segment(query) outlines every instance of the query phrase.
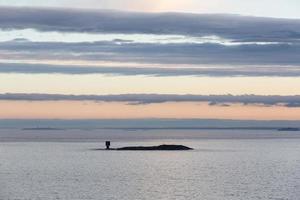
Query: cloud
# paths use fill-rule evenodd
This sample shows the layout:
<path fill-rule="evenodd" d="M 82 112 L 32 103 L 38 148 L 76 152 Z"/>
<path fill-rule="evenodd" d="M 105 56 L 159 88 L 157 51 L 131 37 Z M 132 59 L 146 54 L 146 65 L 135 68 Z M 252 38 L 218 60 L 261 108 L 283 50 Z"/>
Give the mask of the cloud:
<path fill-rule="evenodd" d="M 20 7 L 0 7 L 0 29 L 24 29 L 31 28 L 43 31 L 76 32 L 111 33 L 139 33 L 162 34 L 175 34 L 199 36 L 211 35 L 215 35 L 238 40 L 247 40 L 256 41 L 261 40 L 265 41 L 292 40 L 296 40 L 300 38 L 300 20 L 278 19 L 267 18 L 249 17 L 234 15 L 195 14 L 165 13 L 135 13 L 115 11 L 101 10 L 60 9 Z"/>
<path fill-rule="evenodd" d="M 107 34 L 113 33 L 130 34 L 135 33 L 140 34 L 173 35 L 181 35 L 190 37 L 215 36 L 225 40 L 229 39 L 234 45 L 227 45 L 220 43 L 197 43 L 190 41 L 179 43 L 144 43 L 136 41 L 132 41 L 116 38 L 110 41 L 80 42 L 68 43 L 63 41 L 59 42 L 33 42 L 20 38 L 7 42 L 0 42 L 0 53 L 3 64 L 0 65 L 0 72 L 85 74 L 92 73 L 104 73 L 134 75 L 154 75 L 161 76 L 194 75 L 223 76 L 299 76 L 300 56 L 300 20 L 253 17 L 234 15 L 206 14 L 160 13 L 124 12 L 119 11 L 101 10 L 65 9 L 17 7 L 0 7 L 0 29 L 35 29 L 43 32 L 47 31 Z M 85 66 L 75 66 L 59 65 L 55 66 L 47 65 L 10 65 L 4 63 L 17 60 L 34 60 L 38 61 L 49 60 L 96 61 L 103 61 L 123 63 L 155 64 L 182 65 L 179 69 L 159 68 L 155 67 L 143 68 L 134 67 L 98 68 L 93 68 Z M 192 69 L 184 65 L 207 65 L 206 69 Z"/>
<path fill-rule="evenodd" d="M 145 63 L 180 64 L 197 64 L 242 65 L 289 65 L 300 66 L 300 44 L 279 44 L 259 45 L 255 44 L 231 46 L 226 46 L 218 44 L 205 43 L 203 44 L 193 44 L 189 43 L 177 44 L 159 44 L 129 43 L 119 44 L 115 41 L 107 42 L 95 42 L 91 43 L 87 42 L 75 43 L 53 42 L 25 42 L 11 41 L 0 43 L 0 51 L 3 58 L 14 60 L 19 59 L 42 59 L 83 60 L 128 62 Z"/>
<path fill-rule="evenodd" d="M 216 77 L 231 76 L 253 76 L 257 77 L 262 76 L 271 76 L 292 77 L 296 77 L 300 76 L 300 70 L 295 69 L 295 67 L 291 66 L 282 66 L 284 67 L 276 66 L 253 66 L 249 67 L 245 66 L 228 67 L 220 67 L 206 68 L 184 67 L 184 69 L 180 68 L 164 67 L 144 67 L 142 64 L 140 67 L 134 66 L 121 67 L 115 66 L 111 67 L 107 66 L 94 66 L 90 67 L 82 65 L 60 65 L 40 64 L 0 63 L 0 73 L 12 73 L 35 74 L 68 74 L 72 75 L 81 74 L 100 74 L 123 75 L 138 75 L 161 76 L 212 76 Z"/>
<path fill-rule="evenodd" d="M 109 95 L 72 95 L 50 94 L 21 94 L 7 93 L 5 94 L 0 94 L 0 100 L 25 101 L 93 101 L 116 102 L 124 102 L 129 103 L 134 105 L 143 104 L 161 103 L 170 102 L 208 102 L 212 106 L 217 105 L 224 106 L 228 106 L 228 104 L 242 104 L 246 105 L 251 104 L 261 104 L 267 106 L 272 106 L 277 105 L 289 107 L 300 107 L 300 95 L 290 96 L 281 96 L 275 95 L 271 96 L 251 95 L 236 95 L 238 96 L 230 95 L 176 95 L 148 94 L 131 94 Z"/>

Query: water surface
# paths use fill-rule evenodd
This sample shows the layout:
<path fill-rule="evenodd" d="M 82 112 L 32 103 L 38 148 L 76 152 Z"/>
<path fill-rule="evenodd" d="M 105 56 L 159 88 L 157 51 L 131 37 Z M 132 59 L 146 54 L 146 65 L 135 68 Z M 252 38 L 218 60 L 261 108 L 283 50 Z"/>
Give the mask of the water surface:
<path fill-rule="evenodd" d="M 127 131 L 112 134 L 113 146 L 118 147 L 130 145 L 155 145 L 163 143 L 174 144 L 182 144 L 196 149 L 184 152 L 131 152 L 95 151 L 91 149 L 102 147 L 106 135 L 99 133 L 86 131 L 75 134 L 72 141 L 72 133 L 59 134 L 54 131 L 37 133 L 11 130 L 11 136 L 9 141 L 7 136 L 9 131 L 5 133 L 1 132 L 0 153 L 0 199 L 6 200 L 11 199 L 31 200 L 40 199 L 110 199 L 114 200 L 155 199 L 177 199 L 236 200 L 280 199 L 298 200 L 300 195 L 300 139 L 287 137 L 274 137 L 284 133 L 250 131 L 230 134 L 221 130 L 207 132 L 203 130 L 185 131 L 165 131 L 159 135 L 151 132 Z M 20 137 L 24 133 L 29 139 Z M 127 141 L 123 134 L 129 134 Z M 88 134 L 87 140 L 81 135 Z M 287 135 L 298 134 L 300 133 L 287 133 Z M 206 137 L 212 133 L 212 138 Z M 239 134 L 241 137 L 232 137 Z M 248 137 L 242 137 L 244 133 Z M 265 137 L 259 137 L 260 133 Z M 183 138 L 185 134 L 187 139 Z"/>

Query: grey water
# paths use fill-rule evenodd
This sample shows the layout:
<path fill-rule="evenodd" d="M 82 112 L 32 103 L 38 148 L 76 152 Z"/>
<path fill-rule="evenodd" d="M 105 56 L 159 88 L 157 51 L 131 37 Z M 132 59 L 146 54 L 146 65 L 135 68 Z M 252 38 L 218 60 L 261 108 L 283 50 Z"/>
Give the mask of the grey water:
<path fill-rule="evenodd" d="M 13 129 L 1 129 L 0 134 L 0 200 L 6 200 L 67 199 L 65 200 L 89 199 L 133 200 L 137 199 L 170 199 L 183 200 L 187 199 L 224 200 L 257 200 L 261 199 L 286 200 L 299 200 L 300 196 L 300 132 L 280 132 L 273 130 L 134 130 L 58 130 L 40 131 Z M 134 152 L 95 151 L 94 148 L 103 148 L 106 139 L 112 140 L 112 147 L 119 147 L 133 145 L 181 144 L 194 148 L 196 150 L 167 152 L 162 151 Z"/>

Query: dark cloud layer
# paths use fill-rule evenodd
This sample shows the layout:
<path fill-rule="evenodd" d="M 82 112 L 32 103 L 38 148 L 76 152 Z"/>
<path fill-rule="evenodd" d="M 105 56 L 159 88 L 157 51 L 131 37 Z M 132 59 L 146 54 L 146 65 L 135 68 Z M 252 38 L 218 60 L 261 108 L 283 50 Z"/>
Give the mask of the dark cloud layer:
<path fill-rule="evenodd" d="M 0 100 L 27 101 L 62 101 L 66 100 L 75 101 L 93 101 L 116 102 L 127 102 L 131 104 L 149 104 L 153 103 L 176 102 L 209 102 L 210 105 L 214 105 L 229 106 L 228 104 L 237 103 L 246 104 L 261 104 L 266 106 L 279 105 L 290 107 L 300 107 L 300 95 L 290 96 L 276 96 L 244 95 L 235 96 L 233 95 L 173 95 L 151 94 L 131 94 L 109 95 L 71 95 L 49 94 L 19 94 L 7 93 L 5 94 L 0 94 Z"/>
<path fill-rule="evenodd" d="M 255 44 L 231 46 L 226 46 L 218 44 L 192 44 L 188 43 L 180 44 L 145 44 L 141 43 L 127 44 L 118 44 L 114 42 L 75 43 L 51 42 L 4 42 L 0 43 L 0 51 L 2 51 L 2 59 L 6 53 L 8 59 L 48 59 L 93 60 L 125 62 L 151 63 L 174 64 L 217 64 L 240 65 L 300 65 L 300 44 L 277 44 L 261 45 Z"/>
<path fill-rule="evenodd" d="M 300 38 L 300 20 L 278 19 L 251 17 L 232 15 L 193 14 L 167 13 L 134 13 L 115 11 L 93 10 L 58 9 L 10 7 L 0 7 L 0 28 L 5 29 L 18 29 L 33 28 L 42 31 L 80 32 L 122 33 L 141 33 L 164 34 L 177 34 L 203 36 L 204 35 L 217 35 L 238 40 L 255 41 L 291 40 Z"/>
<path fill-rule="evenodd" d="M 166 68 L 156 67 L 117 67 L 99 66 L 89 67 L 85 66 L 59 65 L 35 64 L 2 63 L 0 63 L 0 73 L 13 73 L 36 74 L 67 74 L 71 75 L 80 74 L 101 74 L 124 75 L 138 75 L 161 76 L 212 76 L 216 77 L 229 76 L 268 76 L 295 77 L 300 76 L 300 69 L 296 68 L 292 66 L 276 67 L 272 66 L 244 67 L 225 67 L 203 68 L 191 68 L 185 67 L 184 69 L 180 68 L 172 68 L 164 67 Z"/>
<path fill-rule="evenodd" d="M 232 15 L 194 14 L 170 13 L 136 13 L 102 10 L 48 9 L 44 8 L 0 7 L 0 29 L 22 29 L 31 28 L 42 31 L 105 33 L 135 33 L 158 34 L 179 34 L 191 36 L 208 36 L 213 35 L 230 39 L 234 42 L 241 42 L 234 45 L 225 45 L 221 43 L 200 43 L 187 42 L 178 44 L 144 43 L 125 41 L 121 38 L 111 41 L 67 43 L 63 41 L 59 42 L 31 42 L 20 38 L 13 41 L 0 43 L 0 51 L 1 59 L 10 61 L 17 60 L 74 60 L 126 62 L 166 64 L 179 64 L 212 65 L 216 66 L 229 65 L 233 67 L 232 69 L 219 68 L 203 69 L 189 69 L 183 66 L 181 70 L 154 68 L 99 68 L 60 66 L 15 65 L 1 64 L 0 72 L 43 73 L 61 73 L 70 74 L 103 73 L 134 75 L 140 74 L 165 76 L 174 75 L 244 76 L 299 76 L 300 56 L 300 20 L 253 17 Z"/>

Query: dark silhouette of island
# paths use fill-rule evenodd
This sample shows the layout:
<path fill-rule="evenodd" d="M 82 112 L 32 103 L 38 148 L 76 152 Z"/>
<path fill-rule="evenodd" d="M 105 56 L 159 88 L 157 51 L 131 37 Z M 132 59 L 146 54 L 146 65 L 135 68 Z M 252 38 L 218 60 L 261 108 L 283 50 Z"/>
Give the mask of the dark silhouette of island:
<path fill-rule="evenodd" d="M 104 149 L 93 149 L 96 150 L 106 150 L 123 151 L 179 151 L 194 150 L 191 148 L 186 146 L 180 145 L 169 145 L 165 144 L 157 146 L 131 146 L 119 148 L 110 148 L 110 141 L 106 141 L 105 144 L 106 148 Z"/>
<path fill-rule="evenodd" d="M 66 129 L 57 128 L 43 127 L 39 127 L 35 128 L 24 128 L 21 130 L 28 131 L 28 130 L 35 131 L 44 131 L 59 130 L 64 130 Z"/>
<path fill-rule="evenodd" d="M 300 129 L 298 128 L 282 128 L 278 129 L 278 131 L 300 131 Z"/>
<path fill-rule="evenodd" d="M 193 149 L 182 145 L 160 145 L 158 146 L 138 146 L 126 147 L 118 148 L 115 150 L 124 151 L 153 151 L 157 150 L 162 151 L 174 151 L 185 150 L 191 150 Z"/>

